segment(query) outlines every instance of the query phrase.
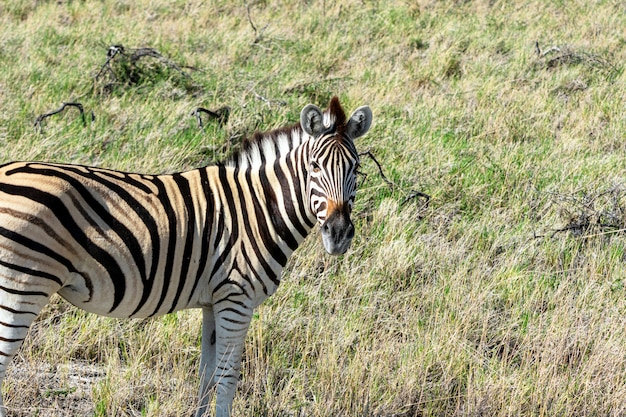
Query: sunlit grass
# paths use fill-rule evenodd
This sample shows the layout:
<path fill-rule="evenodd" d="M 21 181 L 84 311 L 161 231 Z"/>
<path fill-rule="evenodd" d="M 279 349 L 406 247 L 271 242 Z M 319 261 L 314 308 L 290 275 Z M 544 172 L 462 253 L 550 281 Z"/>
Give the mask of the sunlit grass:
<path fill-rule="evenodd" d="M 325 256 L 316 231 L 291 258 L 279 291 L 258 309 L 250 329 L 234 414 L 275 416 L 622 415 L 626 412 L 625 268 L 626 186 L 624 131 L 626 15 L 620 2 L 450 1 L 251 2 L 207 1 L 138 1 L 64 2 L 19 0 L 0 4 L 0 162 L 31 159 L 90 164 L 146 173 L 173 172 L 224 158 L 246 134 L 295 122 L 302 107 L 310 102 L 323 106 L 337 93 L 348 111 L 367 103 L 373 108 L 374 126 L 358 143 L 360 150 L 371 150 L 395 187 L 385 184 L 371 159 L 362 158 L 363 179 L 354 213 L 358 233 L 351 250 L 341 258 Z M 7 405 L 18 415 L 191 416 L 196 396 L 201 314 L 195 311 L 140 322 L 96 318 L 57 301 L 42 314 L 10 372 L 5 388 Z M 107 60 L 107 48 L 117 43 L 129 48 L 153 47 L 189 74 L 188 78 L 156 61 L 147 61 L 143 76 L 108 88 L 96 75 Z M 209 119 L 201 131 L 191 113 L 196 107 L 231 107 L 229 122 L 224 127 Z M 88 116 L 86 128 L 74 109 L 45 120 L 40 133 L 32 126 L 36 118 L 68 101 L 81 101 Z M 415 191 L 430 195 L 428 205 L 424 198 L 405 199 Z"/>

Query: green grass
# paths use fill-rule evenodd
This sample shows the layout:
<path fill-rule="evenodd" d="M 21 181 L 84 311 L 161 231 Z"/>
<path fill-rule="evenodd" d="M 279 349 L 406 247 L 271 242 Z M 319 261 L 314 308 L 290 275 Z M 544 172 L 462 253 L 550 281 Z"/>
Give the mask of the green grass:
<path fill-rule="evenodd" d="M 383 182 L 373 161 L 363 158 L 364 180 L 359 192 L 354 216 L 358 232 L 350 252 L 336 259 L 324 254 L 316 230 L 290 260 L 280 290 L 257 310 L 247 339 L 241 384 L 235 402 L 235 415 L 293 416 L 549 416 L 558 415 L 617 416 L 626 413 L 625 267 L 626 223 L 625 117 L 626 14 L 620 2 L 444 1 L 252 2 L 208 1 L 16 1 L 0 3 L 0 162 L 35 159 L 98 165 L 122 170 L 152 173 L 180 171 L 226 157 L 245 135 L 294 122 L 305 104 L 325 105 L 337 93 L 349 112 L 363 103 L 372 106 L 375 125 L 357 146 L 374 154 L 395 187 Z M 201 317 L 196 310 L 141 322 L 96 318 L 56 300 L 36 323 L 6 382 L 6 402 L 16 415 L 176 416 L 189 414 L 195 404 Z M 156 59 L 142 58 L 130 78 L 127 64 L 115 61 L 116 83 L 104 77 L 95 79 L 114 43 L 130 48 L 151 47 L 183 69 L 187 76 Z M 201 131 L 191 113 L 196 107 L 231 107 L 230 118 L 224 126 L 209 120 Z M 68 101 L 81 101 L 88 116 L 85 128 L 75 108 L 45 120 L 40 133 L 32 126 L 36 118 Z M 402 203 L 415 190 L 431 196 L 428 204 L 420 197 Z"/>

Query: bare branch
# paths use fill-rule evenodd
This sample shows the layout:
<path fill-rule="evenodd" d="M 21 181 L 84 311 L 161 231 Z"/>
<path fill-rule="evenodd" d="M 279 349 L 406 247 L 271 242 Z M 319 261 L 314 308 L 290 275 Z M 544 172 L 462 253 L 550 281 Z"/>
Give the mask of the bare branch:
<path fill-rule="evenodd" d="M 363 156 L 367 156 L 377 165 L 379 172 L 380 175 L 385 182 L 390 186 L 391 190 L 393 190 L 395 186 L 395 184 L 386 177 L 384 173 L 381 165 L 370 150 L 367 150 L 367 151 L 359 153 L 359 157 Z"/>
<path fill-rule="evenodd" d="M 86 126 L 86 121 L 84 113 L 84 109 L 81 103 L 73 102 L 64 102 L 59 108 L 50 112 L 39 115 L 34 122 L 34 126 L 40 133 L 42 129 L 42 121 L 47 118 L 62 112 L 68 107 L 75 107 L 79 110 L 82 120 L 83 126 Z M 94 118 L 93 113 L 92 115 L 92 121 Z"/>
<path fill-rule="evenodd" d="M 250 5 L 247 3 L 245 4 L 247 15 L 248 20 L 254 32 L 255 36 L 255 44 L 259 38 L 258 35 L 258 31 L 253 21 L 252 20 L 250 10 Z"/>
<path fill-rule="evenodd" d="M 217 119 L 219 125 L 222 126 L 227 123 L 230 113 L 230 107 L 224 106 L 215 111 L 212 111 L 202 107 L 197 108 L 190 114 L 196 117 L 198 124 L 198 128 L 203 129 L 204 127 L 201 116 L 201 113 L 207 114 L 211 118 Z"/>
<path fill-rule="evenodd" d="M 535 41 L 535 51 L 538 59 L 537 64 L 548 69 L 553 69 L 562 66 L 571 66 L 581 64 L 590 67 L 596 68 L 610 72 L 616 72 L 617 68 L 611 61 L 610 57 L 605 57 L 606 54 L 598 54 L 581 51 L 577 51 L 567 46 L 552 46 L 542 51 L 539 46 L 539 42 Z M 548 58 L 549 55 L 553 55 L 552 57 Z"/>
<path fill-rule="evenodd" d="M 428 207 L 431 197 L 427 194 L 417 191 L 411 191 L 408 196 L 404 198 L 402 202 L 401 201 L 400 206 L 402 206 L 411 200 L 415 198 L 424 198 L 424 208 Z"/>
<path fill-rule="evenodd" d="M 395 183 L 387 178 L 383 171 L 382 165 L 378 161 L 374 155 L 370 150 L 358 153 L 359 157 L 366 156 L 370 158 L 376 165 L 378 169 L 379 173 L 381 177 L 389 186 L 392 192 L 398 187 Z M 419 198 L 424 199 L 424 203 L 422 208 L 427 208 L 430 202 L 431 197 L 429 195 L 419 191 L 411 190 L 405 198 L 400 202 L 400 206 L 404 205 L 408 202 L 414 199 Z M 363 175 L 367 180 L 367 174 L 359 171 L 359 174 Z M 399 190 L 403 193 L 404 193 L 404 190 Z"/>
<path fill-rule="evenodd" d="M 253 2 L 252 4 L 248 3 L 245 3 L 247 18 L 254 32 L 255 36 L 254 40 L 251 44 L 259 46 L 259 44 L 264 37 L 263 34 L 267 28 L 269 24 L 264 26 L 263 28 L 259 29 L 257 27 L 254 23 L 251 16 L 251 7 L 255 5 L 255 4 L 259 2 Z"/>
<path fill-rule="evenodd" d="M 565 224 L 559 227 L 548 229 L 546 234 L 539 235 L 535 233 L 533 238 L 552 238 L 560 233 L 569 233 L 575 237 L 583 239 L 589 239 L 593 237 L 622 233 L 626 228 L 626 211 L 624 203 L 626 196 L 626 190 L 620 184 L 609 188 L 592 193 L 583 190 L 574 194 L 562 194 L 550 192 L 552 202 L 556 204 L 561 217 L 565 219 Z"/>
<path fill-rule="evenodd" d="M 189 80 L 190 76 L 183 68 L 195 70 L 195 68 L 188 66 L 181 67 L 176 63 L 165 57 L 155 49 L 150 47 L 138 48 L 127 48 L 122 45 L 111 45 L 107 50 L 107 59 L 94 77 L 94 81 L 98 81 L 101 77 L 107 76 L 110 82 L 102 87 L 106 90 L 111 90 L 114 85 L 127 83 L 134 84 L 138 81 L 133 78 L 135 73 L 138 68 L 138 61 L 143 58 L 147 57 L 154 58 L 170 69 L 174 70 Z"/>
<path fill-rule="evenodd" d="M 124 54 L 124 47 L 121 45 L 111 45 L 107 51 L 107 59 L 100 69 L 98 73 L 94 77 L 96 80 L 102 75 L 105 70 L 115 79 L 116 78 L 112 69 L 110 63 L 119 53 Z"/>
<path fill-rule="evenodd" d="M 189 75 L 184 71 L 174 62 L 166 58 L 153 48 L 145 47 L 147 48 L 139 48 L 134 50 L 130 56 L 131 63 L 134 63 L 140 59 L 146 56 L 158 59 L 162 62 L 167 66 L 177 71 L 185 77 L 189 77 Z"/>
<path fill-rule="evenodd" d="M 260 94 L 255 90 L 254 85 L 250 85 L 248 88 L 248 92 L 253 95 L 257 99 L 265 103 L 268 107 L 272 107 L 273 103 L 279 106 L 284 106 L 287 104 L 286 101 L 278 99 L 268 98 Z"/>

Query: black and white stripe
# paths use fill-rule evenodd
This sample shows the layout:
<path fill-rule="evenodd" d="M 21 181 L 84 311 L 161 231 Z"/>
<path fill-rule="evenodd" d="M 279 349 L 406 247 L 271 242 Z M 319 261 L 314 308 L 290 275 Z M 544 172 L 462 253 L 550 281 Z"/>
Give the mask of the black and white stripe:
<path fill-rule="evenodd" d="M 348 120 L 336 97 L 325 112 L 310 104 L 303 109 L 300 124 L 255 136 L 230 161 L 186 172 L 167 175 L 142 175 L 83 166 L 32 162 L 16 162 L 0 166 L 0 387 L 7 366 L 24 339 L 31 324 L 54 292 L 86 311 L 119 318 L 149 317 L 189 308 L 203 308 L 200 403 L 196 416 L 207 416 L 210 392 L 217 391 L 216 416 L 229 416 L 238 377 L 244 340 L 255 307 L 276 290 L 282 270 L 291 254 L 316 224 L 320 223 L 324 245 L 330 254 L 345 253 L 355 232 L 349 215 L 355 195 L 358 156 L 352 140 L 368 132 L 372 117 L 369 107 L 358 108 Z M 0 401 L 0 417 L 6 412 Z"/>

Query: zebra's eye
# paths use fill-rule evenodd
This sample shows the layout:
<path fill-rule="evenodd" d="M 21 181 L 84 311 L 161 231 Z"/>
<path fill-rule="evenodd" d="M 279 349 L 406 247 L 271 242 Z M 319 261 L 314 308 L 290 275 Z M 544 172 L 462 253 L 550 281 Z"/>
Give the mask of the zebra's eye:
<path fill-rule="evenodd" d="M 311 171 L 316 174 L 321 172 L 321 167 L 314 161 L 312 161 L 311 164 Z"/>

